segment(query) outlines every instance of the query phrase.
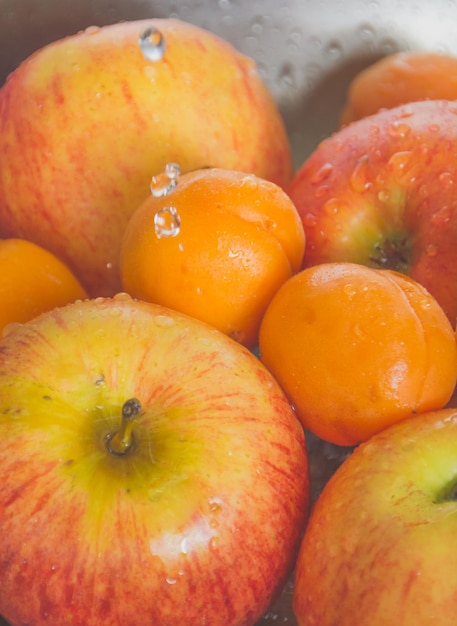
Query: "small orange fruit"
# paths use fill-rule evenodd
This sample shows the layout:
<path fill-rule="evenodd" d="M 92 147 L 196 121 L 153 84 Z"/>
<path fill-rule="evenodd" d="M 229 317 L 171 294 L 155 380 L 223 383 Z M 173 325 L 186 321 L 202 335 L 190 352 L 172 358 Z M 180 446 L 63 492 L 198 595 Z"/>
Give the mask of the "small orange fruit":
<path fill-rule="evenodd" d="M 87 299 L 87 293 L 68 267 L 49 251 L 29 241 L 22 239 L 12 238 L 10 239 L 0 239 L 0 334 L 9 323 L 24 323 L 40 314 L 79 299 Z"/>
<path fill-rule="evenodd" d="M 457 100 L 457 57 L 449 55 L 424 51 L 405 51 L 388 55 L 365 69 L 355 76 L 348 89 L 347 101 L 341 115 L 341 126 L 377 112 L 382 109 L 388 109 L 411 102 L 429 99 L 434 100 Z"/>
<path fill-rule="evenodd" d="M 342 126 L 377 112 L 383 109 L 391 109 L 399 105 L 420 100 L 457 100 L 457 57 L 434 52 L 412 51 L 405 51 L 387 55 L 358 73 L 349 85 L 347 100 L 342 112 L 340 120 Z"/>
<path fill-rule="evenodd" d="M 302 223 L 292 201 L 279 186 L 250 174 L 216 168 L 209 168 L 191 172 L 182 176 L 170 177 L 170 190 L 165 193 L 151 187 L 152 194 L 134 213 L 125 232 L 121 250 L 120 263 L 123 289 L 133 297 L 165 306 L 190 315 L 212 325 L 248 347 L 253 347 L 257 341 L 260 322 L 267 305 L 281 284 L 300 268 L 305 246 L 305 237 Z M 156 187 L 158 181 L 161 177 L 154 177 Z"/>
<path fill-rule="evenodd" d="M 281 384 L 293 405 L 304 427 L 323 439 L 339 445 L 349 446 L 361 442 L 390 425 L 416 413 L 442 408 L 450 399 L 457 380 L 457 346 L 453 329 L 443 310 L 425 288 L 408 276 L 389 270 L 378 270 L 352 263 L 330 263 L 308 267 L 285 282 L 272 299 L 261 324 L 259 342 L 261 359 Z"/>

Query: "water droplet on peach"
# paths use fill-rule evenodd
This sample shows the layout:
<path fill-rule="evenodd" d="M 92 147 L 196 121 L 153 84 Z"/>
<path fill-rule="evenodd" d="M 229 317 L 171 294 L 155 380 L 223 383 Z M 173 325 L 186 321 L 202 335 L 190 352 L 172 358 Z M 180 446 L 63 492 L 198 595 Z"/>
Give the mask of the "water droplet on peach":
<path fill-rule="evenodd" d="M 351 299 L 356 295 L 357 291 L 353 284 L 349 283 L 345 285 L 344 284 L 343 290 L 344 294 L 350 299 Z"/>
<path fill-rule="evenodd" d="M 180 227 L 181 219 L 175 206 L 168 206 L 160 209 L 154 216 L 154 225 L 155 233 L 158 238 L 168 238 L 177 236 L 180 231 Z"/>

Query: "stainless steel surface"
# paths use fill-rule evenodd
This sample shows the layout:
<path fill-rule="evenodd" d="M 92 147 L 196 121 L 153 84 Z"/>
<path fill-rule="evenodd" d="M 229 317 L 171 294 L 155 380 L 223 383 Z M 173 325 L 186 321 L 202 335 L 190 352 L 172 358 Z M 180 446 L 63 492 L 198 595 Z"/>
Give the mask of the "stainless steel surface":
<path fill-rule="evenodd" d="M 277 100 L 289 133 L 297 168 L 324 136 L 335 130 L 349 81 L 359 70 L 386 54 L 402 49 L 423 49 L 457 54 L 455 31 L 457 20 L 457 0 L 305 0 L 0 0 L 0 83 L 29 54 L 46 43 L 92 25 L 102 25 L 121 20 L 154 17 L 176 17 L 208 28 L 234 44 L 238 49 L 256 60 L 261 74 Z M 338 450 L 312 441 L 313 486 L 316 493 L 339 462 Z M 260 624 L 295 624 L 291 608 L 291 585 Z"/>

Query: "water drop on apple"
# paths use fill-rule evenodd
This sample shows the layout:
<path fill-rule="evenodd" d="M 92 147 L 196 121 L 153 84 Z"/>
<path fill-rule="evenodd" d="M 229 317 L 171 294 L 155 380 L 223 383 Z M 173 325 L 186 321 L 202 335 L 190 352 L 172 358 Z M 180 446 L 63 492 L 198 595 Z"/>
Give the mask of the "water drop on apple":
<path fill-rule="evenodd" d="M 334 169 L 333 165 L 328 162 L 322 165 L 313 175 L 310 180 L 310 185 L 319 185 L 330 177 Z"/>
<path fill-rule="evenodd" d="M 411 129 L 409 125 L 405 123 L 398 122 L 394 122 L 387 130 L 388 134 L 393 138 L 404 138 L 410 133 Z"/>
<path fill-rule="evenodd" d="M 350 177 L 350 184 L 353 190 L 357 193 L 361 193 L 368 189 L 371 185 L 371 183 L 368 179 L 367 175 L 368 161 L 368 155 L 364 155 L 359 158 L 355 167 Z"/>

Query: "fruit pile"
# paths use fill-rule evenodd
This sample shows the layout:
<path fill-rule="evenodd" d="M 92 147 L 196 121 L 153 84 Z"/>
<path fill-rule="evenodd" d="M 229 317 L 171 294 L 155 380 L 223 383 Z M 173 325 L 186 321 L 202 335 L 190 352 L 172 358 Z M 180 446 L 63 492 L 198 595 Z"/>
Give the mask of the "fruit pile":
<path fill-rule="evenodd" d="M 50 44 L 29 56 L 0 88 L 0 612 L 10 625 L 84 626 L 153 624 L 157 626 L 253 626 L 268 610 L 294 572 L 293 606 L 298 626 L 358 625 L 449 626 L 456 621 L 457 568 L 453 562 L 453 520 L 457 514 L 457 410 L 450 408 L 457 379 L 457 169 L 451 154 L 457 142 L 457 108 L 452 88 L 441 79 L 455 72 L 455 59 L 429 53 L 392 55 L 354 79 L 339 130 L 322 142 L 294 173 L 289 139 L 274 100 L 258 76 L 254 63 L 208 31 L 174 19 L 125 22 L 87 30 Z M 313 494 L 308 441 L 315 438 L 348 454 L 319 494 Z"/>

